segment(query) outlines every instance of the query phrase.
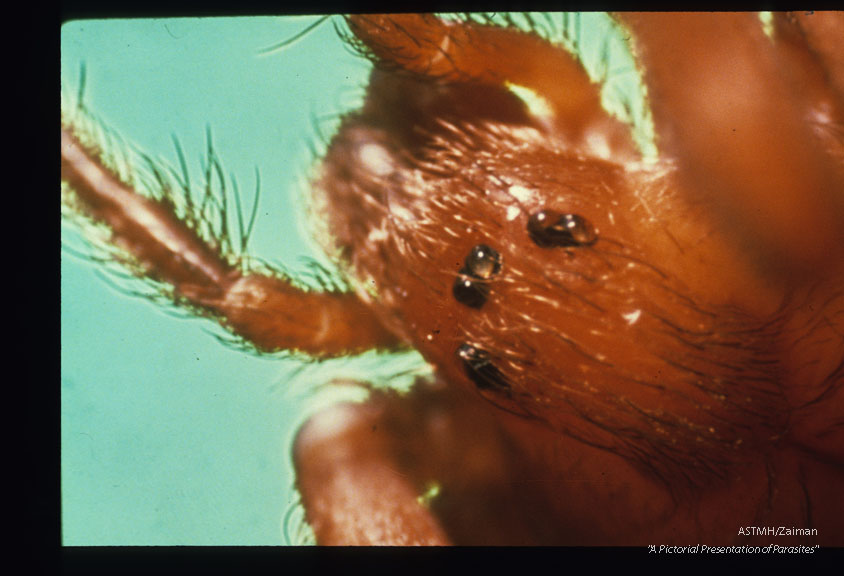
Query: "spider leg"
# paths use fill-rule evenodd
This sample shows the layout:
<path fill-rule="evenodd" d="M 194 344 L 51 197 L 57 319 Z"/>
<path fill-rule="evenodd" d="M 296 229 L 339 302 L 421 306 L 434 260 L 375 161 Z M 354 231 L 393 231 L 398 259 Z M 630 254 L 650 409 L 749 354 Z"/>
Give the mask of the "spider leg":
<path fill-rule="evenodd" d="M 837 91 L 839 96 L 839 102 L 844 99 L 844 53 L 841 49 L 841 39 L 844 34 L 844 12 L 795 12 L 788 15 L 789 19 L 793 20 L 800 29 L 811 51 L 820 61 L 831 83 Z"/>
<path fill-rule="evenodd" d="M 69 131 L 61 129 L 62 179 L 71 186 L 89 216 L 109 226 L 114 244 L 122 248 L 136 260 L 149 277 L 172 285 L 176 299 L 219 319 L 225 326 L 263 351 L 294 350 L 317 356 L 333 356 L 375 348 L 391 348 L 399 346 L 399 342 L 353 294 L 304 291 L 277 277 L 244 272 L 201 240 L 197 233 L 177 217 L 166 203 L 143 196 L 125 185 L 97 160 Z"/>
<path fill-rule="evenodd" d="M 618 17 L 631 29 L 645 77 L 662 153 L 677 160 L 683 184 L 692 201 L 704 203 L 728 236 L 771 271 L 779 271 L 781 279 L 800 269 L 815 275 L 820 268 L 839 267 L 844 260 L 844 172 L 840 164 L 841 137 L 825 140 L 816 134 L 842 126 L 841 102 L 826 81 L 823 66 L 818 64 L 801 36 L 778 17 L 772 38 L 767 36 L 756 13 L 706 14 L 623 14 Z"/>
<path fill-rule="evenodd" d="M 389 439 L 378 429 L 381 418 L 377 407 L 368 403 L 335 405 L 311 418 L 299 432 L 294 450 L 297 483 L 308 520 L 320 545 L 449 545 L 450 541 L 437 520 L 418 499 L 422 492 L 411 478 L 404 474 L 390 453 Z"/>
<path fill-rule="evenodd" d="M 594 140 L 597 132 L 607 142 L 613 155 L 632 157 L 638 156 L 627 126 L 609 115 L 602 106 L 599 85 L 592 82 L 579 61 L 560 46 L 556 46 L 538 36 L 512 28 L 486 26 L 471 22 L 448 22 L 432 15 L 414 14 L 395 15 L 354 15 L 347 18 L 349 28 L 376 62 L 376 66 L 397 67 L 407 72 L 444 83 L 462 83 L 528 89 L 552 109 L 549 122 L 554 132 L 563 137 L 576 147 L 586 148 L 590 139 Z"/>
<path fill-rule="evenodd" d="M 524 472 L 519 453 L 508 441 L 486 410 L 451 387 L 437 383 L 418 383 L 404 395 L 391 390 L 373 390 L 367 403 L 334 405 L 307 420 L 295 440 L 294 455 L 298 488 L 308 520 L 320 545 L 382 545 L 449 544 L 468 545 L 547 544 L 564 540 L 563 528 L 545 523 L 547 504 L 537 497 L 536 480 Z"/>

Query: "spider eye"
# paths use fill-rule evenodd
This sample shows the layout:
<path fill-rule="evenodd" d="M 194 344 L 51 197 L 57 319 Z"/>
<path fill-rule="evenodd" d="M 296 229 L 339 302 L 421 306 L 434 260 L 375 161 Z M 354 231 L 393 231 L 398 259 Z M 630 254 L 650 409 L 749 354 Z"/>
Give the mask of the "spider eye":
<path fill-rule="evenodd" d="M 453 294 L 456 300 L 463 304 L 472 308 L 481 308 L 486 301 L 489 293 L 489 285 L 481 279 L 474 278 L 469 269 L 465 267 L 460 270 L 453 287 Z"/>
<path fill-rule="evenodd" d="M 477 278 L 487 280 L 499 273 L 501 268 L 501 258 L 499 253 L 491 247 L 483 244 L 479 244 L 472 248 L 465 260 L 466 267 L 471 275 Z"/>
<path fill-rule="evenodd" d="M 528 222 L 528 231 L 533 241 L 538 245 L 544 247 L 550 247 L 585 246 L 593 244 L 597 239 L 597 235 L 591 223 L 580 215 L 567 213 L 560 213 L 550 210 L 542 210 L 531 215 Z"/>
<path fill-rule="evenodd" d="M 467 375 L 480 390 L 490 390 L 500 392 L 510 392 L 510 386 L 504 377 L 500 372 L 491 362 L 487 352 L 468 343 L 464 343 L 459 346 L 456 352 L 458 357 L 462 360 Z"/>

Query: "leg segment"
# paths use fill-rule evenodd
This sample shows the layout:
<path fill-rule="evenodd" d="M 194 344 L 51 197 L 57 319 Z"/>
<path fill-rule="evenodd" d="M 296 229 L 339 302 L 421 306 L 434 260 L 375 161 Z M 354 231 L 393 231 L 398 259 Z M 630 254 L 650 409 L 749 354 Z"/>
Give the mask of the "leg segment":
<path fill-rule="evenodd" d="M 167 204 L 141 195 L 124 184 L 106 168 L 68 130 L 62 129 L 62 179 L 70 185 L 88 215 L 110 227 L 114 244 L 122 248 L 139 263 L 146 276 L 172 285 L 176 297 L 214 317 L 234 332 L 264 351 L 295 350 L 316 356 L 330 356 L 376 348 L 392 348 L 400 344 L 353 294 L 305 292 L 276 277 L 244 273 L 201 240 L 197 233 L 178 218 Z"/>
<path fill-rule="evenodd" d="M 295 442 L 294 455 L 298 487 L 307 516 L 319 544 L 368 545 L 456 544 L 461 545 L 511 545 L 550 544 L 565 539 L 563 528 L 550 524 L 545 502 L 539 501 L 535 478 L 529 477 L 517 451 L 484 408 L 447 386 L 418 383 L 404 397 L 392 391 L 373 391 L 368 403 L 336 405 L 315 416 L 303 426 Z"/>
<path fill-rule="evenodd" d="M 396 67 L 416 75 L 446 83 L 480 84 L 490 86 L 517 86 L 526 88 L 545 100 L 553 110 L 552 127 L 576 146 L 597 130 L 608 141 L 616 154 L 634 154 L 635 149 L 627 126 L 608 115 L 601 106 L 600 85 L 593 84 L 580 63 L 564 49 L 537 36 L 519 30 L 471 23 L 451 23 L 431 15 L 403 14 L 399 15 L 354 15 L 347 18 L 350 29 L 369 53 L 375 57 L 377 65 Z"/>
<path fill-rule="evenodd" d="M 620 17 L 633 32 L 649 93 L 662 151 L 678 159 L 691 200 L 710 206 L 727 234 L 752 253 L 764 267 L 789 273 L 801 268 L 810 271 L 844 261 L 844 177 L 828 145 L 814 135 L 819 124 L 822 130 L 841 125 L 841 111 L 818 66 L 804 67 L 810 56 L 802 38 L 784 34 L 780 23 L 772 39 L 766 36 L 756 13 L 724 14 L 625 14 Z"/>
<path fill-rule="evenodd" d="M 844 53 L 841 49 L 841 39 L 844 35 L 844 11 L 836 12 L 796 12 L 789 14 L 788 18 L 794 22 L 801 30 L 811 51 L 821 62 L 830 83 L 835 87 L 840 101 L 844 100 Z"/>
<path fill-rule="evenodd" d="M 415 478 L 409 478 L 390 455 L 389 438 L 378 429 L 381 418 L 377 406 L 346 404 L 333 407 L 311 419 L 299 433 L 294 454 L 297 481 L 309 521 L 320 545 L 448 545 L 450 541 L 437 520 L 418 499 L 422 492 L 416 486 Z"/>

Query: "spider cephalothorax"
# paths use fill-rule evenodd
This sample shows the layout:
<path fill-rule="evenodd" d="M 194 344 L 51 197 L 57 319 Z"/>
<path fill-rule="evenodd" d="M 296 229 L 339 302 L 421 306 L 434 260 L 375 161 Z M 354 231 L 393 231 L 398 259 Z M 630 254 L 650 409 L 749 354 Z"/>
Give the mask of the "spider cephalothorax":
<path fill-rule="evenodd" d="M 747 282 L 757 282 L 747 257 L 720 228 L 723 224 L 688 196 L 673 158 L 650 164 L 632 161 L 628 142 L 604 149 L 604 157 L 597 157 L 587 136 L 579 146 L 575 130 L 529 113 L 526 104 L 504 86 L 477 78 L 454 61 L 456 86 L 439 79 L 451 70 L 443 63 L 437 72 L 374 72 L 364 110 L 347 118 L 326 157 L 320 182 L 336 243 L 363 284 L 377 286 L 376 309 L 453 380 L 486 371 L 485 394 L 519 414 L 544 421 L 563 432 L 630 458 L 666 479 L 702 484 L 727 475 L 728 466 L 784 434 L 789 422 L 789 404 L 781 389 L 790 377 L 780 362 L 779 346 L 785 320 L 799 301 L 756 313 L 758 286 L 748 295 Z M 466 273 L 465 261 L 474 246 L 488 246 L 497 253 L 499 271 L 484 278 Z M 576 129 L 588 134 L 605 130 L 613 119 L 601 117 Z M 738 260 L 742 270 L 725 268 L 727 258 Z M 418 76 L 430 73 L 439 81 L 424 83 Z M 489 44 L 508 36 L 492 31 Z M 378 46 L 389 58 L 396 46 Z M 459 292 L 448 290 L 457 279 Z M 379 32 L 391 25 L 380 21 Z"/>

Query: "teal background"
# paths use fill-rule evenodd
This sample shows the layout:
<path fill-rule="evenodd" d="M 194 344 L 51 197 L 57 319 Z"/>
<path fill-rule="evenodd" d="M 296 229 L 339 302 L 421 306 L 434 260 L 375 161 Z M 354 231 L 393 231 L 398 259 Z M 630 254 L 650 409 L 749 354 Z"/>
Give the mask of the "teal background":
<path fill-rule="evenodd" d="M 296 500 L 289 449 L 296 428 L 314 402 L 311 387 L 336 375 L 366 373 L 382 363 L 379 358 L 335 362 L 298 372 L 304 363 L 288 358 L 255 356 L 222 344 L 210 334 L 219 332 L 209 321 L 189 318 L 118 290 L 96 264 L 65 247 L 84 247 L 72 227 L 63 226 L 61 276 L 61 450 L 62 536 L 64 545 L 284 545 L 282 520 Z M 74 95 L 78 89 L 81 61 L 87 68 L 85 104 L 128 141 L 174 165 L 176 161 L 171 135 L 178 136 L 197 181 L 208 124 L 225 169 L 235 175 L 248 203 L 254 188 L 254 168 L 260 168 L 263 192 L 251 251 L 271 262 L 283 262 L 294 274 L 305 269 L 303 257 L 320 257 L 308 242 L 302 198 L 311 161 L 308 143 L 318 141 L 312 117 L 333 116 L 352 107 L 363 92 L 368 65 L 343 47 L 329 21 L 287 49 L 263 56 L 259 52 L 303 30 L 314 18 L 280 18 L 76 21 L 63 25 L 61 43 L 62 90 Z"/>

